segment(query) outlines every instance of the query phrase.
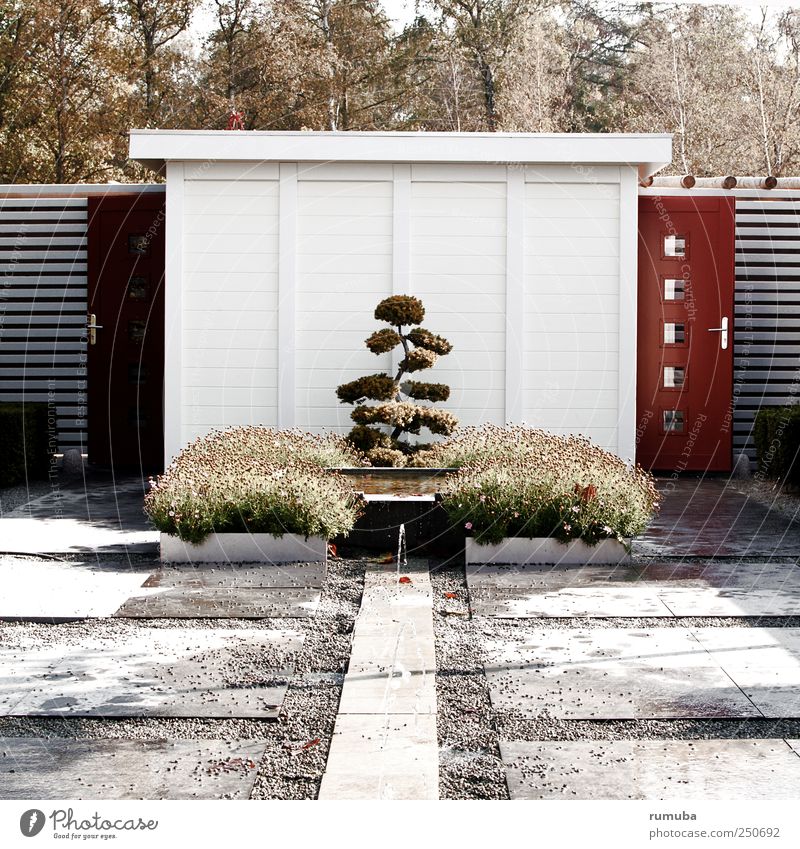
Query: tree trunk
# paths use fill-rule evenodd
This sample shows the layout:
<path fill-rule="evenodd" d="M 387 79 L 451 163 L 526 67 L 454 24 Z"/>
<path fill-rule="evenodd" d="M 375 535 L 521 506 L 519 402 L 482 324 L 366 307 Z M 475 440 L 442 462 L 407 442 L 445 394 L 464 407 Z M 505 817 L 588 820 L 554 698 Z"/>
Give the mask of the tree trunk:
<path fill-rule="evenodd" d="M 495 91 L 495 87 L 492 69 L 488 63 L 481 57 L 479 60 L 479 67 L 483 84 L 487 124 L 488 129 L 491 133 L 496 131 Z"/>

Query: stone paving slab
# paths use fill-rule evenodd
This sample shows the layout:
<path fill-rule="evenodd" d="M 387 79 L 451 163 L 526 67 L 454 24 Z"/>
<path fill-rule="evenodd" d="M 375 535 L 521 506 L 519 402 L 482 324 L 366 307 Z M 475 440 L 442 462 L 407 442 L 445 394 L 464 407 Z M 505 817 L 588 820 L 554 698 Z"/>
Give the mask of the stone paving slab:
<path fill-rule="evenodd" d="M 45 519 L 1 518 L 0 523 L 0 537 L 3 541 L 3 552 L 24 554 L 69 553 L 94 553 L 99 551 L 135 554 L 158 554 L 158 531 L 144 530 L 132 530 L 105 520 Z"/>
<path fill-rule="evenodd" d="M 675 617 L 706 617 L 710 616 L 731 617 L 800 616 L 800 589 L 753 590 L 736 588 L 724 589 L 685 586 L 659 592 L 658 597 Z"/>
<path fill-rule="evenodd" d="M 770 740 L 658 740 L 618 741 L 499 741 L 511 799 L 517 800 L 568 799 L 593 800 L 663 799 L 732 800 L 795 800 L 800 782 L 800 758 L 794 750 L 798 741 Z"/>
<path fill-rule="evenodd" d="M 115 613 L 116 617 L 139 618 L 265 618 L 271 617 L 296 618 L 314 616 L 321 597 L 320 591 L 312 589 L 252 588 L 173 587 L 162 590 L 151 590 L 155 594 L 130 597 Z"/>
<path fill-rule="evenodd" d="M 673 563 L 655 561 L 628 567 L 495 567 L 491 569 L 466 568 L 472 610 L 475 615 L 502 618 L 648 616 L 783 616 L 800 615 L 800 568 L 792 562 L 770 563 L 747 562 Z"/>
<path fill-rule="evenodd" d="M 16 558 L 0 558 L 0 619 L 67 619 L 111 616 L 130 596 L 141 592 L 142 585 L 150 573 L 149 567 L 142 568 L 120 563 L 117 569 L 99 568 L 88 564 L 56 561 L 35 561 Z"/>
<path fill-rule="evenodd" d="M 86 486 L 61 489 L 16 508 L 0 520 L 0 536 L 3 552 L 29 553 L 120 552 L 143 554 L 155 554 L 158 550 L 159 533 L 151 528 L 142 508 L 143 498 L 148 485 L 139 478 L 122 478 L 114 480 L 106 479 L 89 481 Z"/>
<path fill-rule="evenodd" d="M 661 480 L 658 484 L 663 496 L 661 509 L 645 533 L 633 542 L 634 555 L 658 556 L 733 557 L 744 558 L 756 556 L 781 557 L 800 555 L 800 513 L 793 518 L 775 509 L 771 509 L 752 498 L 737 491 L 735 482 L 714 478 L 697 479 Z"/>
<path fill-rule="evenodd" d="M 585 587 L 567 588 L 554 592 L 528 591 L 520 588 L 470 589 L 470 605 L 473 615 L 500 618 L 579 617 L 669 617 L 673 615 L 652 586 L 643 585 L 614 587 Z"/>
<path fill-rule="evenodd" d="M 203 567 L 159 568 L 153 563 L 114 559 L 104 556 L 78 561 L 25 559 L 17 556 L 7 556 L 0 559 L 0 619 L 61 621 L 97 617 L 164 618 L 226 618 L 305 617 L 315 615 L 326 573 L 324 564 L 292 564 L 286 567 L 266 563 L 241 567 L 208 565 Z"/>
<path fill-rule="evenodd" d="M 29 738 L 1 738 L 0 743 L 0 799 L 221 799 L 248 799 L 254 783 L 258 765 L 265 751 L 264 742 L 248 740 L 229 742 L 199 739 L 191 741 L 77 740 Z"/>
<path fill-rule="evenodd" d="M 383 798 L 438 799 L 438 762 L 439 752 L 436 722 L 435 647 L 432 616 L 432 591 L 427 561 L 413 560 L 399 572 L 391 568 L 374 567 L 367 571 L 361 607 L 356 618 L 351 654 L 320 794 L 320 799 L 378 799 Z"/>
<path fill-rule="evenodd" d="M 262 564 L 217 564 L 173 565 L 157 568 L 149 577 L 144 585 L 149 588 L 162 587 L 210 588 L 214 589 L 233 588 L 242 589 L 265 588 L 306 588 L 323 589 L 326 575 L 326 563 L 298 563 L 280 564 L 264 563 Z"/>
<path fill-rule="evenodd" d="M 323 776 L 319 796 L 320 800 L 409 799 L 438 799 L 438 752 L 436 716 L 432 714 L 378 716 L 340 713 L 337 718 L 326 769 Z"/>
<path fill-rule="evenodd" d="M 545 714 L 561 719 L 611 719 L 756 717 L 761 715 L 753 702 L 744 695 L 716 661 L 685 628 L 663 629 L 568 629 L 526 630 L 519 638 L 487 642 L 485 667 L 493 708 L 521 717 L 532 718 Z"/>
<path fill-rule="evenodd" d="M 693 633 L 698 642 L 709 652 L 731 678 L 766 717 L 800 717 L 800 628 L 695 628 Z"/>
<path fill-rule="evenodd" d="M 5 715 L 52 716 L 276 718 L 293 669 L 288 659 L 302 646 L 303 637 L 295 632 L 246 629 L 141 628 L 124 634 L 57 641 L 43 648 L 34 642 L 0 649 L 0 705 Z"/>

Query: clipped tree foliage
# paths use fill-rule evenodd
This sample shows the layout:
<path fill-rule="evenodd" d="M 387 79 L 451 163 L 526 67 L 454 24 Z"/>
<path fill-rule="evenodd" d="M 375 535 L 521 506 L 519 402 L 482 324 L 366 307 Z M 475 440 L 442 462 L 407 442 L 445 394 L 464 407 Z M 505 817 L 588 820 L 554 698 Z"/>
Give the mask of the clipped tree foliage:
<path fill-rule="evenodd" d="M 414 446 L 402 437 L 419 433 L 423 427 L 436 434 L 448 436 L 457 428 L 458 420 L 451 412 L 416 403 L 422 401 L 431 403 L 447 401 L 451 389 L 445 384 L 424 382 L 416 380 L 402 381 L 406 375 L 433 367 L 438 357 L 449 354 L 453 347 L 446 339 L 418 326 L 424 320 L 425 312 L 422 302 L 415 297 L 400 295 L 382 300 L 375 309 L 375 318 L 391 325 L 372 334 L 365 340 L 366 348 L 380 356 L 402 345 L 403 355 L 395 377 L 382 373 L 362 377 L 339 386 L 336 393 L 341 402 L 356 405 L 350 417 L 356 424 L 347 438 L 359 450 L 365 452 L 372 465 L 399 467 L 412 464 L 412 455 L 426 446 Z"/>

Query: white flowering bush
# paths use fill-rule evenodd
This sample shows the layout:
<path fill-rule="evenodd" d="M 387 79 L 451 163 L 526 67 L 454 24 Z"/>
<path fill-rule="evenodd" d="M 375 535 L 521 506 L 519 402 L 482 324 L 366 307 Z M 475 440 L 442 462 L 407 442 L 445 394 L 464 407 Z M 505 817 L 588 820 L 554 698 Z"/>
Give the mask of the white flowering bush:
<path fill-rule="evenodd" d="M 607 538 L 623 541 L 642 532 L 658 508 L 659 497 L 652 476 L 640 467 L 630 468 L 619 458 L 581 437 L 563 437 L 540 430 L 516 426 L 465 428 L 456 438 L 431 449 L 432 460 L 444 466 L 460 466 L 457 472 L 446 476 L 441 491 L 442 503 L 451 520 L 465 528 L 481 544 L 497 543 L 506 537 L 554 537 L 564 542 L 580 539 L 591 545 Z"/>
<path fill-rule="evenodd" d="M 362 502 L 344 476 L 325 470 L 329 467 L 365 465 L 364 457 L 339 435 L 318 436 L 294 430 L 280 431 L 262 427 L 238 427 L 212 433 L 195 441 L 180 453 L 161 476 L 151 482 L 151 489 L 145 498 L 145 511 L 158 530 L 193 543 L 200 543 L 211 533 L 251 532 L 281 535 L 288 533 L 329 538 L 349 533 L 360 513 Z"/>

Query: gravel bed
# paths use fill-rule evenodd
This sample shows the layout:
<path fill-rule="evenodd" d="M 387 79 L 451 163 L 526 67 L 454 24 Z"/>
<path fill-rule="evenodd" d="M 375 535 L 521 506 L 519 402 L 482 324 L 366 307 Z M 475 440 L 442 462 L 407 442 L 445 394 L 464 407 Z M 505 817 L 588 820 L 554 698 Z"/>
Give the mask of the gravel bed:
<path fill-rule="evenodd" d="M 481 633 L 475 622 L 469 618 L 468 593 L 463 566 L 436 566 L 432 563 L 431 573 L 436 651 L 437 726 L 440 752 L 439 790 L 441 799 L 509 799 L 498 743 L 499 739 L 490 702 L 488 685 L 484 674 L 481 653 Z"/>
<path fill-rule="evenodd" d="M 520 719 L 498 714 L 496 720 L 499 738 L 506 739 L 534 741 L 593 740 L 619 740 L 652 739 L 679 740 L 710 739 L 773 739 L 796 738 L 800 735 L 800 719 L 665 719 L 621 720 L 569 720 L 548 718 L 530 719 Z"/>
<path fill-rule="evenodd" d="M 523 628 L 537 630 L 555 629 L 664 628 L 736 627 L 759 628 L 800 628 L 800 616 L 766 616 L 734 617 L 716 616 L 670 617 L 558 617 L 504 618 L 488 617 L 474 617 L 475 626 L 479 628 L 485 636 L 508 636 L 513 629 Z"/>
<path fill-rule="evenodd" d="M 55 483 L 48 480 L 31 480 L 12 487 L 0 488 L 0 519 L 15 509 L 33 500 L 49 494 L 65 487 L 59 483 Z"/>
<path fill-rule="evenodd" d="M 763 505 L 795 520 L 800 521 L 800 492 L 795 488 L 778 481 L 767 479 L 762 480 L 754 477 L 746 479 L 736 479 L 731 482 L 732 488 L 739 492 L 752 498 Z"/>
<path fill-rule="evenodd" d="M 316 799 L 326 762 L 345 673 L 349 659 L 354 620 L 360 604 L 366 561 L 330 560 L 320 603 L 315 617 L 254 620 L 221 619 L 93 620 L 64 624 L 0 623 L 0 642 L 5 646 L 35 642 L 43 646 L 62 638 L 77 644 L 84 636 L 111 637 L 143 628 L 183 628 L 278 629 L 298 631 L 306 636 L 301 652 L 291 657 L 297 674 L 291 679 L 278 721 L 243 719 L 140 718 L 122 719 L 0 717 L 0 736 L 59 737 L 77 739 L 253 739 L 265 742 L 267 750 L 259 766 L 251 799 Z M 246 672 L 254 663 L 268 665 L 277 658 L 248 656 L 246 651 L 241 656 L 242 670 Z"/>

